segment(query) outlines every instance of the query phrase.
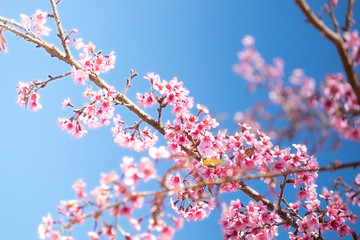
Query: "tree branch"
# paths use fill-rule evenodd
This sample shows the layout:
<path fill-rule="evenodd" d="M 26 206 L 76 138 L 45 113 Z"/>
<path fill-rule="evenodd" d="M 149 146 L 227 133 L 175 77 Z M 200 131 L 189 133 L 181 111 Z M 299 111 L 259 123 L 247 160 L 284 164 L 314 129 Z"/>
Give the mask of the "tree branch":
<path fill-rule="evenodd" d="M 65 51 L 65 53 L 68 58 L 72 58 L 68 45 L 66 42 L 66 38 L 61 23 L 57 10 L 57 6 L 54 0 L 50 0 L 51 6 L 52 6 L 52 10 L 56 24 L 58 31 L 59 35 L 58 35 L 61 41 L 63 47 Z"/>
<path fill-rule="evenodd" d="M 348 81 L 357 97 L 358 103 L 360 103 L 360 87 L 359 80 L 354 70 L 352 61 L 348 50 L 345 45 L 345 44 L 341 35 L 334 32 L 324 24 L 324 22 L 315 15 L 305 0 L 295 0 L 295 4 L 296 3 L 307 18 L 308 21 L 323 35 L 333 43 L 336 47 L 346 74 Z M 348 13 L 352 16 L 352 10 Z"/>
<path fill-rule="evenodd" d="M 345 26 L 344 30 L 345 32 L 349 32 L 354 22 L 353 19 L 353 10 L 355 3 L 355 1 L 353 0 L 348 0 L 348 6 L 346 15 Z"/>

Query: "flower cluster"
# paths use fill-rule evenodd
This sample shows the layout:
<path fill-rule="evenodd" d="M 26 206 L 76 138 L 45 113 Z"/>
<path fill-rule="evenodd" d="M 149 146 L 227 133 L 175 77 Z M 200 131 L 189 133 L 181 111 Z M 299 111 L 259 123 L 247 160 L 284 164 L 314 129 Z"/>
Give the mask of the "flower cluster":
<path fill-rule="evenodd" d="M 21 107 L 25 107 L 29 106 L 30 109 L 36 112 L 38 110 L 42 108 L 42 106 L 39 102 L 40 95 L 37 92 L 37 88 L 35 83 L 31 82 L 30 84 L 28 83 L 19 82 L 19 84 L 17 87 L 18 91 L 17 102 Z"/>
<path fill-rule="evenodd" d="M 220 223 L 224 232 L 224 239 L 247 239 L 251 240 L 260 239 L 272 239 L 278 235 L 278 224 L 282 222 L 279 216 L 274 212 L 268 211 L 265 205 L 263 205 L 262 201 L 256 202 L 251 201 L 246 205 L 242 204 L 238 198 L 237 200 L 232 200 L 229 207 L 225 205 L 222 213 Z"/>
<path fill-rule="evenodd" d="M 357 30 L 353 30 L 350 34 L 350 32 L 344 32 L 343 36 L 345 41 L 346 41 L 346 45 L 349 50 L 351 53 L 351 57 L 355 66 L 358 66 L 356 65 L 360 64 L 360 39 L 359 34 Z"/>
<path fill-rule="evenodd" d="M 360 172 L 355 178 L 355 180 L 354 187 L 349 186 L 344 184 L 347 189 L 346 190 L 347 199 L 350 203 L 351 201 L 353 205 L 357 204 L 360 208 Z"/>
<path fill-rule="evenodd" d="M 161 82 L 160 76 L 156 74 L 152 73 L 148 73 L 145 79 L 148 79 L 150 81 L 153 91 L 157 91 L 161 96 L 156 98 L 164 107 L 170 105 L 173 107 L 172 112 L 174 114 L 179 114 L 186 113 L 189 111 L 188 109 L 193 107 L 193 97 L 188 97 L 189 91 L 183 86 L 183 82 L 179 82 L 176 77 L 169 81 L 163 80 Z M 150 104 L 143 103 L 142 105 L 146 105 L 151 106 L 154 100 L 149 100 Z M 152 93 L 148 94 L 140 95 L 138 96 L 147 96 L 153 98 Z"/>
<path fill-rule="evenodd" d="M 93 219 L 95 224 L 93 229 L 87 233 L 90 240 L 109 239 L 113 239 L 117 237 L 119 229 L 123 237 L 128 240 L 147 239 L 160 239 L 167 240 L 172 238 L 176 230 L 183 228 L 182 219 L 169 214 L 167 219 L 160 213 L 163 209 L 162 203 L 164 195 L 160 192 L 152 194 L 143 193 L 134 191 L 140 181 L 146 182 L 157 177 L 157 173 L 153 162 L 150 158 L 144 157 L 140 160 L 140 163 L 135 163 L 134 159 L 129 157 L 124 157 L 120 167 L 125 177 L 119 176 L 116 172 L 102 173 L 99 186 L 95 187 L 90 193 L 90 198 L 85 191 L 86 183 L 81 179 L 74 183 L 73 188 L 76 192 L 76 200 L 62 201 L 58 207 L 58 212 L 61 217 L 57 220 L 53 220 L 52 216 L 49 214 L 43 218 L 43 222 L 39 225 L 38 232 L 39 238 L 52 240 L 56 239 L 67 240 L 72 240 L 72 236 L 62 236 L 61 228 L 70 229 L 77 224 L 81 224 L 89 219 Z M 125 231 L 117 222 L 120 217 L 128 219 L 134 230 Z M 143 208 L 146 203 L 149 203 L 152 214 L 143 216 L 139 218 L 139 214 L 133 213 L 138 209 Z M 104 219 L 107 214 L 116 219 L 110 223 Z M 146 229 L 142 231 L 145 221 L 148 220 L 148 224 Z"/>
<path fill-rule="evenodd" d="M 283 60 L 279 58 L 275 58 L 273 61 L 273 65 L 269 64 L 266 64 L 260 53 L 256 50 L 255 45 L 255 41 L 252 36 L 247 35 L 243 38 L 242 43 L 245 49 L 237 54 L 238 59 L 240 63 L 233 65 L 233 70 L 238 74 L 244 77 L 245 80 L 249 82 L 251 86 L 251 90 L 255 90 L 258 85 L 264 83 L 267 79 L 275 84 L 278 81 L 280 81 L 284 74 L 283 70 L 284 64 Z"/>
<path fill-rule="evenodd" d="M 322 109 L 324 109 L 328 117 L 330 123 L 335 131 L 339 132 L 341 137 L 349 139 L 356 141 L 360 141 L 360 118 L 356 117 L 360 114 L 360 106 L 358 102 L 355 94 L 349 83 L 346 82 L 344 77 L 341 73 L 337 74 L 327 75 L 323 84 L 321 102 Z"/>
<path fill-rule="evenodd" d="M 93 43 L 83 44 L 81 39 L 74 39 L 74 46 L 78 49 L 82 48 L 83 52 L 80 55 L 80 60 L 81 68 L 78 69 L 74 68 L 72 69 L 71 74 L 73 78 L 75 83 L 85 85 L 85 80 L 89 78 L 89 74 L 94 74 L 98 75 L 101 73 L 105 73 L 114 68 L 116 57 L 113 51 L 107 55 L 103 55 L 100 51 L 96 53 L 95 50 L 95 46 Z"/>
<path fill-rule="evenodd" d="M 259 131 L 251 131 L 251 127 L 244 123 L 240 125 L 240 131 L 230 135 L 224 130 L 213 133 L 218 124 L 216 120 L 210 116 L 207 107 L 196 104 L 197 113 L 192 113 L 192 98 L 188 98 L 188 91 L 175 78 L 169 82 L 160 80 L 159 75 L 147 74 L 152 86 L 152 92 L 160 106 L 170 105 L 175 118 L 172 123 L 168 121 L 165 126 L 165 136 L 168 142 L 168 149 L 172 151 L 171 158 L 175 159 L 175 165 L 164 177 L 161 182 L 162 190 L 156 193 L 153 201 L 152 220 L 150 220 L 147 235 L 152 231 L 158 231 L 168 236 L 160 238 L 168 239 L 176 229 L 168 226 L 161 218 L 162 204 L 166 196 L 171 195 L 171 207 L 179 215 L 189 221 L 198 221 L 208 217 L 215 205 L 214 191 L 227 192 L 237 192 L 242 185 L 241 179 L 253 173 L 262 176 L 279 173 L 286 178 L 279 186 L 275 177 L 266 177 L 262 178 L 272 192 L 282 192 L 286 185 L 292 185 L 297 191 L 295 202 L 288 201 L 286 206 L 281 206 L 285 196 L 279 195 L 279 208 L 290 216 L 292 224 L 289 219 L 279 220 L 278 214 L 267 210 L 262 201 L 249 203 L 246 207 L 238 201 L 232 202 L 230 210 L 224 210 L 222 222 L 226 238 L 245 237 L 249 239 L 265 238 L 277 236 L 279 224 L 285 225 L 286 229 L 296 228 L 290 235 L 291 239 L 310 238 L 320 232 L 337 231 L 339 236 L 349 235 L 352 231 L 345 221 L 353 224 L 356 218 L 338 196 L 325 193 L 318 195 L 316 183 L 318 164 L 316 158 L 308 155 L 306 146 L 298 144 L 293 145 L 297 152 L 292 153 L 289 148 L 283 149 L 273 145 L 270 138 L 264 133 Z M 109 210 L 114 217 L 125 216 L 130 218 L 135 208 L 142 208 L 145 195 L 133 192 L 141 181 L 147 181 L 157 177 L 153 162 L 148 158 L 142 158 L 139 164 L 135 164 L 132 158 L 125 157 L 120 166 L 123 172 L 121 178 L 114 172 L 102 175 L 101 184 L 90 193 L 93 197 L 92 205 L 98 208 L 93 215 L 88 215 L 97 221 L 104 209 Z M 141 121 L 130 127 L 126 127 L 118 115 L 114 120 L 115 125 L 112 129 L 116 142 L 125 147 L 136 150 L 143 150 L 153 145 L 156 139 L 147 129 L 140 130 Z M 71 202 L 71 208 L 62 207 L 61 214 L 69 217 L 67 223 L 71 225 L 81 223 L 85 204 L 81 199 L 88 198 L 83 188 L 85 184 L 81 180 L 73 186 L 77 193 L 77 203 Z M 105 101 L 110 103 L 114 96 L 112 90 L 95 92 L 88 89 L 85 95 L 92 98 L 92 104 L 99 105 L 100 112 L 110 112 L 102 108 Z M 93 240 L 102 234 L 112 238 L 116 233 L 114 226 L 103 220 L 103 228 L 88 234 Z M 86 106 L 81 111 L 76 110 L 75 120 L 89 125 L 93 116 L 98 116 Z M 154 158 L 170 156 L 166 150 L 152 148 L 151 153 Z M 306 79 L 301 72 L 295 72 L 291 79 L 296 84 Z M 135 229 L 141 229 L 142 218 L 132 218 L 131 223 Z M 323 209 L 319 197 L 326 196 L 327 207 Z M 73 107 L 70 101 L 65 101 L 63 107 Z M 130 239 L 130 234 L 121 229 L 123 235 Z M 111 111 L 104 119 L 108 120 L 113 115 Z M 341 213 L 334 221 L 334 212 Z M 250 223 L 245 223 L 245 219 L 251 219 Z M 116 196 L 116 202 L 111 203 Z M 304 217 L 299 216 L 304 213 Z"/>
<path fill-rule="evenodd" d="M 121 120 L 121 116 L 117 115 L 113 120 L 115 126 L 111 128 L 113 135 L 115 143 L 116 143 L 122 147 L 128 148 L 132 150 L 138 151 L 142 151 L 146 150 L 155 145 L 158 139 L 157 135 L 154 132 L 153 134 L 147 126 L 143 129 L 140 128 L 141 121 L 137 123 L 133 126 L 125 126 L 125 123 Z"/>
<path fill-rule="evenodd" d="M 97 91 L 93 91 L 91 87 L 85 89 L 84 97 L 91 100 L 91 102 L 86 104 L 83 108 L 79 109 L 74 109 L 75 114 L 72 118 L 68 119 L 64 118 L 59 118 L 58 123 L 59 121 L 60 128 L 67 131 L 75 137 L 78 138 L 82 136 L 87 133 L 83 126 L 84 124 L 90 128 L 97 128 L 106 125 L 110 125 L 110 119 L 113 117 L 114 113 L 113 101 L 116 95 L 114 88 L 110 88 L 109 90 L 104 89 Z M 63 108 L 75 108 L 68 97 L 63 103 Z"/>
<path fill-rule="evenodd" d="M 339 194 L 324 188 L 320 195 L 317 189 L 318 163 L 315 157 L 308 155 L 306 145 L 292 144 L 296 151 L 292 152 L 290 148 L 282 149 L 273 145 L 269 136 L 245 123 L 239 123 L 240 130 L 231 135 L 225 130 L 214 131 L 219 124 L 210 114 L 206 107 L 198 104 L 193 111 L 194 102 L 188 91 L 176 77 L 169 81 L 161 80 L 159 75 L 148 73 L 146 77 L 152 86 L 150 92 L 136 94 L 138 104 L 145 108 L 158 104 L 158 120 L 152 119 L 125 101 L 117 101 L 123 97 L 112 87 L 95 91 L 90 87 L 85 90 L 84 96 L 91 101 L 78 110 L 68 98 L 63 103 L 63 108 L 72 108 L 75 115 L 69 119 L 59 118 L 60 127 L 76 137 L 81 137 L 88 131 L 84 128 L 96 128 L 110 124 L 112 119 L 115 126 L 111 128 L 115 142 L 121 146 L 137 151 L 149 150 L 150 158 L 174 158 L 174 165 L 167 170 L 163 178 L 158 176 L 154 161 L 148 157 L 142 157 L 138 163 L 131 157 L 124 157 L 120 165 L 121 175 L 114 172 L 102 173 L 99 184 L 89 193 L 85 192 L 86 183 L 81 179 L 74 183 L 73 188 L 76 192 L 76 200 L 62 201 L 57 209 L 60 218 L 55 221 L 49 213 L 38 227 L 39 239 L 68 240 L 74 239 L 64 232 L 90 219 L 94 221 L 94 228 L 86 234 L 91 240 L 116 239 L 121 234 L 126 240 L 154 239 L 171 240 L 176 230 L 182 228 L 183 220 L 198 221 L 205 219 L 215 207 L 218 193 L 243 191 L 257 201 L 251 201 L 246 205 L 238 199 L 231 201 L 229 208 L 225 204 L 220 222 L 226 239 L 271 239 L 277 236 L 280 225 L 289 231 L 290 239 L 305 239 L 320 238 L 322 234 L 333 230 L 341 237 L 354 233 L 349 224 L 354 225 L 358 217 L 352 213 Z M 272 102 L 281 107 L 286 116 L 297 129 L 299 118 L 304 125 L 312 127 L 317 120 L 312 113 L 320 106 L 325 111 L 332 126 L 344 138 L 360 141 L 360 106 L 352 89 L 342 74 L 326 75 L 321 94 L 316 92 L 315 80 L 306 76 L 303 70 L 295 69 L 290 77 L 290 84 L 283 83 L 284 61 L 276 57 L 271 64 L 267 64 L 255 47 L 255 39 L 247 35 L 242 42 L 245 49 L 238 54 L 239 63 L 234 66 L 234 70 L 250 83 L 250 89 L 254 91 L 258 85 L 265 85 L 269 90 L 269 97 Z M 24 107 L 28 106 L 35 111 L 41 108 L 37 91 L 51 81 L 71 74 L 75 83 L 84 85 L 89 78 L 99 85 L 100 80 L 97 76 L 114 68 L 116 58 L 113 52 L 104 56 L 100 50 L 96 52 L 94 43 L 84 44 L 82 38 L 75 38 L 76 28 L 64 37 L 58 23 L 61 40 L 67 57 L 70 43 L 78 50 L 82 50 L 78 64 L 74 64 L 70 73 L 55 77 L 43 82 L 19 83 L 17 102 Z M 22 29 L 33 38 L 49 34 L 51 29 L 45 26 L 48 18 L 55 17 L 38 9 L 31 17 L 21 14 Z M 355 67 L 360 61 L 360 39 L 356 30 L 343 35 Z M 114 103 L 123 104 L 143 118 L 133 126 L 126 126 L 120 115 L 114 116 Z M 249 192 L 244 180 L 260 178 L 277 201 L 277 204 L 269 201 L 261 193 Z M 355 188 L 347 186 L 347 198 L 354 204 L 360 204 L 360 174 L 355 179 Z M 153 148 L 159 138 L 147 128 L 139 128 L 144 121 L 155 127 L 167 139 L 167 147 Z M 159 191 L 137 191 L 141 183 L 147 183 L 155 178 L 160 181 Z M 163 109 L 170 105 L 174 118 L 163 126 L 161 119 Z M 128 219 L 134 233 L 125 230 L 118 222 L 119 218 Z M 296 193 L 291 199 L 285 199 L 284 188 L 291 185 Z M 170 197 L 170 208 L 177 213 L 178 217 L 165 212 L 164 201 Z M 139 217 L 137 210 L 147 205 L 150 213 Z M 331 6 L 336 7 L 339 1 L 333 0 Z M 48 50 L 48 44 L 40 45 Z M 34 29 L 36 34 L 32 33 L 29 29 Z M 142 231 L 147 220 L 147 227 Z"/>
<path fill-rule="evenodd" d="M 325 80 L 322 86 L 321 93 L 316 91 L 316 84 L 314 79 L 306 76 L 302 69 L 295 69 L 289 79 L 290 84 L 285 84 L 282 78 L 283 74 L 283 62 L 279 59 L 274 59 L 272 64 L 266 64 L 260 53 L 254 48 L 254 39 L 250 36 L 246 36 L 243 40 L 244 50 L 238 53 L 239 63 L 234 65 L 234 71 L 243 77 L 250 85 L 254 90 L 258 85 L 265 86 L 269 92 L 269 97 L 273 104 L 280 106 L 284 115 L 291 123 L 292 127 L 286 130 L 279 131 L 278 137 L 287 134 L 291 138 L 293 131 L 305 129 L 312 130 L 318 128 L 322 129 L 322 138 L 329 136 L 325 130 L 327 125 L 331 125 L 335 131 L 339 132 L 341 137 L 357 141 L 360 140 L 359 120 L 360 106 L 354 93 L 351 87 L 346 81 L 344 76 L 340 73 L 325 76 Z M 247 114 L 239 113 L 235 116 L 237 120 L 251 119 L 256 123 L 262 118 L 269 118 L 262 106 L 257 106 Z M 348 47 L 357 53 L 359 49 L 360 43 L 357 31 L 343 34 Z M 324 119 L 321 109 L 325 111 L 328 117 Z"/>
<path fill-rule="evenodd" d="M 51 30 L 49 27 L 45 26 L 47 19 L 49 16 L 50 15 L 46 12 L 41 11 L 43 10 L 36 10 L 36 12 L 31 16 L 30 17 L 24 14 L 22 14 L 20 15 L 21 19 L 21 22 L 25 28 L 29 29 L 32 27 L 35 31 L 37 36 L 48 36 Z"/>
<path fill-rule="evenodd" d="M 350 227 L 344 224 L 347 221 L 349 221 L 351 225 L 354 225 L 358 217 L 352 213 L 350 211 L 347 204 L 343 202 L 342 198 L 338 195 L 324 187 L 322 195 L 319 197 L 326 199 L 326 209 L 322 210 L 322 215 L 317 214 L 324 217 L 312 221 L 316 222 L 314 227 L 319 229 L 323 232 L 330 231 L 334 231 L 338 232 L 338 236 L 341 237 L 351 234 L 353 231 Z M 313 217 L 317 217 L 314 214 Z"/>

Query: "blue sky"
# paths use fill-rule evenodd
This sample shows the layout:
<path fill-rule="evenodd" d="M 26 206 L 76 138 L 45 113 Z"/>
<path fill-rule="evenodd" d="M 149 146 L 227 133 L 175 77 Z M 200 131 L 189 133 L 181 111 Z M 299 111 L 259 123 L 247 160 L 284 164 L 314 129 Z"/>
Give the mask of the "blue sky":
<path fill-rule="evenodd" d="M 296 68 L 304 68 L 307 75 L 320 82 L 326 73 L 335 73 L 342 70 L 335 48 L 306 22 L 302 14 L 292 1 L 273 1 L 261 0 L 245 1 L 229 0 L 225 1 L 185 0 L 139 0 L 75 1 L 63 0 L 59 7 L 59 14 L 66 29 L 77 28 L 85 42 L 92 41 L 104 54 L 114 50 L 117 56 L 116 68 L 102 77 L 119 89 L 123 88 L 130 69 L 135 68 L 141 77 L 152 71 L 167 79 L 177 76 L 190 91 L 196 102 L 207 105 L 214 114 L 226 113 L 228 117 L 223 126 L 235 132 L 235 126 L 231 120 L 235 111 L 247 109 L 256 101 L 267 96 L 246 94 L 246 82 L 232 72 L 232 65 L 237 61 L 236 54 L 242 48 L 241 39 L 247 34 L 254 35 L 257 48 L 268 62 L 277 55 L 285 60 L 285 69 L 287 76 Z M 101 172 L 108 172 L 113 169 L 118 170 L 122 156 L 134 154 L 114 144 L 109 127 L 91 131 L 83 138 L 77 141 L 57 127 L 57 117 L 71 117 L 70 112 L 61 109 L 62 100 L 69 97 L 81 106 L 83 87 L 75 85 L 67 78 L 50 85 L 40 92 L 43 109 L 36 113 L 20 107 L 15 103 L 17 81 L 27 82 L 36 79 L 45 80 L 49 74 L 55 75 L 70 71 L 68 66 L 50 57 L 42 50 L 5 32 L 9 54 L 0 54 L 1 78 L 0 84 L 2 91 L 0 102 L 3 116 L 0 120 L 0 163 L 1 214 L 0 223 L 2 227 L 1 239 L 37 239 L 36 231 L 42 216 L 54 211 L 60 200 L 75 198 L 71 186 L 76 179 L 82 178 L 87 182 L 89 190 L 97 184 Z M 175 239 L 221 239 L 221 230 L 217 223 L 219 213 L 215 211 L 208 221 L 186 225 L 185 229 L 175 235 Z M 23 1 L 17 0 L 2 0 L 0 4 L 0 15 L 19 20 L 19 13 L 31 15 L 38 9 L 50 11 L 49 2 L 44 0 Z M 325 150 L 317 155 L 321 165 L 325 165 L 337 158 L 346 161 L 359 160 L 359 145 L 344 140 L 341 150 L 335 153 Z M 149 83 L 138 77 L 127 95 L 134 98 L 136 91 L 146 91 Z M 118 109 L 119 113 L 131 122 L 136 119 L 124 109 Z M 353 178 L 357 171 L 349 170 L 341 173 Z M 322 184 L 328 184 L 330 175 L 319 179 Z M 55 30 L 46 40 L 56 42 Z M 339 14 L 344 7 L 345 1 L 340 1 Z M 322 1 L 316 1 L 317 9 Z M 360 21 L 357 11 L 355 18 Z"/>

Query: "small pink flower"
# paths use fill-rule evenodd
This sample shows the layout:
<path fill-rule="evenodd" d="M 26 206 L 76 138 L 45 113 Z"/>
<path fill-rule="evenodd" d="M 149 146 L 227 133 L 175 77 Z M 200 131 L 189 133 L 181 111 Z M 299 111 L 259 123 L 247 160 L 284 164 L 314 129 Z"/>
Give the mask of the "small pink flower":
<path fill-rule="evenodd" d="M 206 106 L 200 105 L 201 104 L 196 104 L 196 108 L 199 110 L 197 115 L 200 115 L 202 113 L 209 113 L 209 111 Z"/>
<path fill-rule="evenodd" d="M 20 14 L 21 20 L 22 25 L 23 25 L 28 29 L 32 28 L 31 27 L 31 18 L 24 14 Z"/>
<path fill-rule="evenodd" d="M 132 218 L 128 221 L 130 221 L 131 225 L 136 231 L 140 231 L 141 229 L 141 224 L 140 226 L 141 220 L 136 219 Z"/>
<path fill-rule="evenodd" d="M 43 11 L 39 9 L 37 10 L 36 10 L 35 14 L 32 15 L 32 20 L 37 23 L 40 24 L 44 24 L 46 23 L 46 19 L 48 15 L 48 13 L 47 12 L 43 12 Z"/>
<path fill-rule="evenodd" d="M 338 3 L 338 0 L 332 0 L 332 2 L 331 2 L 333 7 L 337 7 Z"/>
<path fill-rule="evenodd" d="M 89 236 L 91 240 L 98 240 L 99 238 L 99 237 L 98 233 L 97 233 L 93 231 L 89 231 L 88 233 L 88 237 Z"/>
<path fill-rule="evenodd" d="M 156 236 L 155 236 L 152 234 L 148 232 L 144 232 L 146 233 L 142 233 L 140 236 L 142 240 L 155 240 L 157 239 Z"/>
<path fill-rule="evenodd" d="M 69 96 L 68 98 L 63 100 L 62 107 L 63 109 L 67 107 L 73 107 L 73 106 L 70 101 L 70 100 Z"/>
<path fill-rule="evenodd" d="M 75 49 L 79 50 L 80 49 L 84 47 L 83 39 L 81 38 L 77 38 L 73 40 L 75 41 L 73 42 Z"/>
<path fill-rule="evenodd" d="M 139 105 L 144 107 L 145 108 L 150 107 L 157 103 L 157 101 L 153 93 L 149 92 L 151 93 L 145 93 L 143 94 L 137 93 L 137 97 L 138 103 Z"/>
<path fill-rule="evenodd" d="M 149 154 L 151 158 L 156 159 L 166 159 L 170 157 L 170 155 L 169 151 L 167 151 L 165 146 L 159 146 L 161 147 L 156 148 L 158 147 L 150 147 L 149 150 Z"/>
<path fill-rule="evenodd" d="M 175 176 L 173 175 L 169 175 L 168 178 L 167 182 L 170 187 L 179 188 L 183 187 L 182 178 L 179 172 L 177 172 Z"/>
<path fill-rule="evenodd" d="M 36 112 L 37 111 L 42 108 L 42 105 L 37 101 L 32 101 L 34 102 L 30 102 L 29 107 L 31 109 Z"/>
<path fill-rule="evenodd" d="M 158 176 L 157 175 L 154 163 L 148 158 L 146 157 L 142 157 L 140 161 L 139 170 L 142 174 L 145 182 L 149 181 L 150 179 L 154 179 Z"/>
<path fill-rule="evenodd" d="M 339 230 L 338 232 L 338 236 L 341 237 L 346 236 L 352 233 L 354 231 L 352 230 L 347 226 L 346 225 L 342 225 Z"/>
<path fill-rule="evenodd" d="M 357 175 L 355 179 L 356 185 L 357 183 L 360 187 L 360 173 L 358 174 Z"/>
<path fill-rule="evenodd" d="M 74 80 L 74 82 L 78 84 L 85 85 L 85 79 L 88 79 L 89 78 L 89 74 L 88 72 L 81 69 L 77 69 L 73 68 L 71 72 L 71 74 Z"/>
<path fill-rule="evenodd" d="M 85 185 L 86 187 L 86 183 L 81 179 L 78 180 L 73 184 L 72 188 L 76 191 L 78 199 L 79 198 L 84 198 L 88 195 L 87 194 L 84 190 Z"/>
<path fill-rule="evenodd" d="M 84 45 L 84 52 L 87 53 L 92 53 L 94 52 L 96 47 L 95 46 L 92 42 L 90 42 L 86 45 Z"/>
<path fill-rule="evenodd" d="M 178 218 L 175 218 L 175 217 L 171 219 L 174 221 L 174 225 L 175 229 L 182 229 L 184 224 L 183 218 L 182 217 Z"/>
<path fill-rule="evenodd" d="M 40 36 L 45 35 L 43 36 L 47 36 L 49 35 L 51 30 L 50 28 L 45 26 L 41 24 L 35 24 L 34 22 L 33 26 L 35 30 L 37 35 Z"/>
<path fill-rule="evenodd" d="M 325 187 L 323 187 L 323 193 L 319 195 L 320 197 L 325 199 L 326 200 L 332 199 L 331 198 L 333 194 L 333 191 L 327 191 L 329 190 Z"/>
<path fill-rule="evenodd" d="M 242 39 L 242 43 L 244 47 L 251 47 L 255 45 L 255 41 L 253 37 L 249 35 L 247 35 Z"/>
<path fill-rule="evenodd" d="M 169 240 L 173 239 L 174 233 L 175 233 L 175 229 L 171 227 L 167 226 L 164 226 L 161 231 L 160 237 L 158 237 L 162 240 Z"/>
<path fill-rule="evenodd" d="M 117 181 L 119 177 L 115 171 L 111 171 L 111 172 L 107 174 L 103 173 L 101 173 L 101 178 L 100 183 L 103 184 L 107 185 L 107 184 L 116 182 Z"/>
<path fill-rule="evenodd" d="M 299 227 L 299 232 L 303 232 L 310 233 L 314 231 L 318 228 L 318 223 L 319 225 L 318 219 L 313 217 L 314 216 L 308 215 L 304 217 L 303 218 L 302 220 L 298 219 L 296 222 Z"/>

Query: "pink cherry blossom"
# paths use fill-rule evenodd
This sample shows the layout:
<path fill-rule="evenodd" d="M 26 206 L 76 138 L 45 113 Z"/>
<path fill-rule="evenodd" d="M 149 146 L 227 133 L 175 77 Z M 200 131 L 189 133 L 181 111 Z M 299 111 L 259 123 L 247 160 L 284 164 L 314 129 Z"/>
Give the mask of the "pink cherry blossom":
<path fill-rule="evenodd" d="M 142 157 L 140 160 L 139 171 L 141 172 L 145 182 L 149 181 L 151 179 L 155 179 L 157 176 L 157 174 L 154 163 L 147 157 Z"/>
<path fill-rule="evenodd" d="M 100 238 L 99 234 L 93 231 L 89 231 L 88 233 L 88 237 L 89 236 L 91 240 L 99 240 L 99 236 Z"/>
<path fill-rule="evenodd" d="M 76 192 L 77 193 L 77 197 L 79 198 L 83 198 L 87 197 L 87 194 L 84 189 L 86 185 L 86 183 L 81 179 L 80 179 L 74 183 L 72 187 Z"/>
<path fill-rule="evenodd" d="M 332 0 L 332 2 L 331 2 L 333 7 L 337 7 L 338 3 L 338 0 Z"/>
<path fill-rule="evenodd" d="M 255 42 L 254 38 L 252 36 L 248 35 L 247 35 L 242 39 L 242 43 L 244 47 L 250 47 L 254 46 Z"/>
<path fill-rule="evenodd" d="M 149 148 L 149 156 L 154 159 L 166 159 L 170 157 L 170 153 L 169 152 L 166 148 L 167 147 L 163 146 L 157 147 L 159 148 L 153 146 Z"/>
<path fill-rule="evenodd" d="M 24 14 L 20 14 L 21 20 L 21 22 L 24 26 L 25 27 L 28 29 L 32 28 L 31 27 L 31 18 Z"/>

